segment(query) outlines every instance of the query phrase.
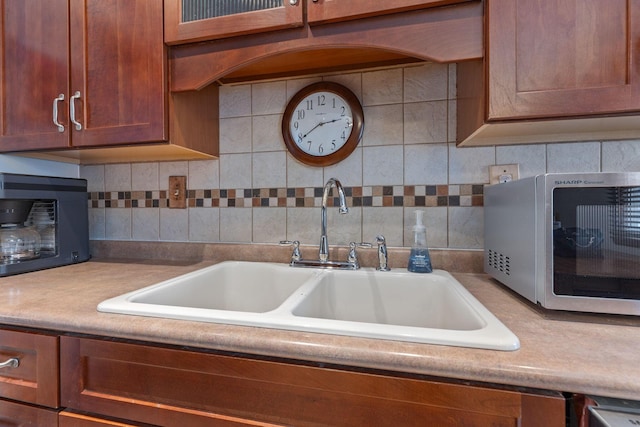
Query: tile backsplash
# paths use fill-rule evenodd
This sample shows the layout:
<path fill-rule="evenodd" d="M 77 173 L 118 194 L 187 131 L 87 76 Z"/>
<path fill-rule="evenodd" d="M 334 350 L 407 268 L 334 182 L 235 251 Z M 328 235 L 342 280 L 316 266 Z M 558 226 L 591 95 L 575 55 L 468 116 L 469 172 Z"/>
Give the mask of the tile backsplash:
<path fill-rule="evenodd" d="M 330 244 L 346 245 L 350 241 L 371 242 L 377 234 L 383 234 L 391 246 L 410 246 L 415 209 L 424 209 L 429 245 L 435 248 L 478 249 L 483 248 L 483 186 L 489 182 L 488 167 L 495 164 L 519 163 L 521 177 L 552 172 L 640 171 L 640 141 L 618 141 L 459 148 L 455 147 L 456 107 L 455 65 L 423 64 L 340 74 L 220 87 L 220 158 L 216 160 L 115 164 L 82 166 L 79 174 L 89 182 L 90 238 L 96 240 L 109 240 L 276 243 L 285 239 L 318 245 L 320 230 L 320 207 L 324 183 L 331 177 L 339 179 L 348 192 L 350 213 L 342 216 L 332 207 L 328 212 Z M 320 168 L 303 165 L 287 154 L 280 132 L 280 120 L 287 102 L 297 90 L 320 79 L 334 81 L 349 87 L 362 101 L 365 117 L 365 131 L 360 145 L 348 158 L 336 165 Z M 188 209 L 167 208 L 168 176 L 187 175 Z"/>

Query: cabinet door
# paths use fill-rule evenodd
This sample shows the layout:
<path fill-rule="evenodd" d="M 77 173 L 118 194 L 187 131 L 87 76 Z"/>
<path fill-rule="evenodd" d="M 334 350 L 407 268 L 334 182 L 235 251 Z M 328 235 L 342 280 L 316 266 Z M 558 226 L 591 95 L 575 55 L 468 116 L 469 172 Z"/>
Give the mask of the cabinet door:
<path fill-rule="evenodd" d="M 326 426 L 437 426 L 514 427 L 563 427 L 565 423 L 565 401 L 558 393 L 534 394 L 447 382 L 352 371 L 276 361 L 246 358 L 65 336 L 61 338 L 61 383 L 63 405 L 74 410 L 108 415 L 124 419 L 166 426 L 261 426 L 292 425 L 297 427 Z"/>
<path fill-rule="evenodd" d="M 465 2 L 470 0 L 399 0 L 391 1 L 369 0 L 308 0 L 308 20 L 311 24 L 346 20 L 397 12 L 429 7 L 433 7 Z"/>
<path fill-rule="evenodd" d="M 303 22 L 303 0 L 164 0 L 165 32 L 165 41 L 169 44 L 173 44 L 212 39 L 269 31 L 278 29 L 302 26 Z"/>
<path fill-rule="evenodd" d="M 488 0 L 486 5 L 489 109 L 487 119 L 492 120 L 519 118 L 538 118 L 627 112 L 640 109 L 640 0 L 631 0 Z"/>
<path fill-rule="evenodd" d="M 0 4 L 2 15 L 2 24 L 0 28 L 1 51 L 0 58 L 0 151 L 9 151 L 67 147 L 69 143 L 69 130 L 67 124 L 68 76 L 68 0 L 25 0 L 21 1 L 1 0 Z M 64 99 L 58 102 L 58 119 L 64 127 L 62 133 L 53 122 L 54 101 L 60 94 Z"/>
<path fill-rule="evenodd" d="M 70 0 L 70 39 L 71 59 L 70 110 L 75 108 L 75 116 L 78 126 L 71 124 L 73 146 L 99 146 L 162 141 L 167 139 L 167 90 L 166 54 L 163 42 L 162 3 L 157 0 Z"/>

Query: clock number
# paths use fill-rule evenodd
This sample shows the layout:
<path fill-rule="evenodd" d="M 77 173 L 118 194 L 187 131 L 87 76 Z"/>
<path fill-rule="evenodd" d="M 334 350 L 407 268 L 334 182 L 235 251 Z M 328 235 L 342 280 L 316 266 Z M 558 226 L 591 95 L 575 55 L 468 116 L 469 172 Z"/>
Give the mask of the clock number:
<path fill-rule="evenodd" d="M 343 141 L 346 140 L 346 133 L 347 132 L 343 131 L 341 137 L 341 138 Z"/>
<path fill-rule="evenodd" d="M 331 145 L 331 151 L 334 151 L 336 148 L 336 144 L 335 140 L 332 140 Z"/>
<path fill-rule="evenodd" d="M 297 119 L 300 120 L 304 120 L 305 116 L 305 111 L 302 109 L 298 110 L 297 111 Z"/>
<path fill-rule="evenodd" d="M 294 123 L 294 129 L 298 130 L 299 128 L 299 123 L 300 122 L 296 121 Z"/>
<path fill-rule="evenodd" d="M 318 148 L 318 153 L 321 154 L 324 152 L 324 148 L 322 144 L 320 144 Z"/>
<path fill-rule="evenodd" d="M 326 105 L 326 96 L 322 94 L 318 96 L 318 106 L 322 106 Z"/>
<path fill-rule="evenodd" d="M 309 99 L 307 100 L 306 101 L 306 109 L 310 111 L 313 110 L 313 100 Z"/>
<path fill-rule="evenodd" d="M 298 133 L 297 137 L 298 141 L 298 143 L 299 145 L 303 143 L 303 137 L 301 133 Z"/>
<path fill-rule="evenodd" d="M 345 116 L 346 109 L 345 106 L 342 106 L 341 109 L 341 117 Z"/>

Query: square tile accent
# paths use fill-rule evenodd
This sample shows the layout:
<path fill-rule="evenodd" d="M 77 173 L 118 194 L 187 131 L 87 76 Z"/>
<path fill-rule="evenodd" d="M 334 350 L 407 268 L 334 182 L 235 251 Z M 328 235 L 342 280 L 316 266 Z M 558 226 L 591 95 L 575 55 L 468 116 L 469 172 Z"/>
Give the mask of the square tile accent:
<path fill-rule="evenodd" d="M 348 206 L 393 207 L 436 206 L 483 206 L 483 184 L 464 184 L 462 185 L 426 185 L 345 187 Z M 188 189 L 187 206 L 192 207 L 321 207 L 323 187 L 294 188 L 208 189 Z M 124 207 L 137 208 L 163 208 L 168 207 L 167 191 L 108 191 L 106 192 L 90 192 L 88 203 L 90 208 L 120 208 Z M 328 201 L 328 206 L 337 206 L 339 202 L 332 194 Z"/>

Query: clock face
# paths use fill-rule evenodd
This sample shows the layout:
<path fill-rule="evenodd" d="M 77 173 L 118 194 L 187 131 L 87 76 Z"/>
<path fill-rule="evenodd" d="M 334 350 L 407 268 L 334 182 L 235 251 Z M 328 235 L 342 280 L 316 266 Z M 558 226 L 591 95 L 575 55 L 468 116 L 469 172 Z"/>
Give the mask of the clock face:
<path fill-rule="evenodd" d="M 288 149 L 297 158 L 305 163 L 318 166 L 323 166 L 335 163 L 345 158 L 355 149 L 361 137 L 363 124 L 362 109 L 359 102 L 353 93 L 343 86 L 329 82 L 321 82 L 306 87 L 293 97 L 286 109 L 282 124 L 283 136 Z"/>
<path fill-rule="evenodd" d="M 298 103 L 294 110 L 293 117 L 289 124 L 289 131 L 292 138 L 303 152 L 313 156 L 327 156 L 344 146 L 353 131 L 353 118 L 351 109 L 347 102 L 339 95 L 326 91 L 318 91 L 307 96 Z"/>

